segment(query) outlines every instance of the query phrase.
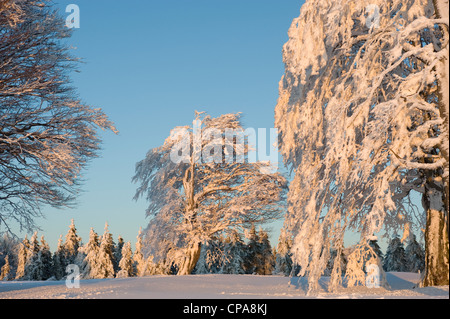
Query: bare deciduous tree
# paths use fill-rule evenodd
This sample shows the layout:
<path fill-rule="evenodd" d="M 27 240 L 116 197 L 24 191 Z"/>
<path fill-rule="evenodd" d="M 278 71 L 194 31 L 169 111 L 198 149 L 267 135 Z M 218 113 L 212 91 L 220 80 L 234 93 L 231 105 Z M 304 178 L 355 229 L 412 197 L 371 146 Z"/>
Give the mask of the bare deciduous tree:
<path fill-rule="evenodd" d="M 117 131 L 102 111 L 83 104 L 77 96 L 75 88 L 70 84 L 69 73 L 74 70 L 78 59 L 72 56 L 64 40 L 71 36 L 71 30 L 67 29 L 63 20 L 47 1 L 0 0 L 0 226 L 11 232 L 10 223 L 14 221 L 28 230 L 35 228 L 34 217 L 41 215 L 41 207 L 45 204 L 55 207 L 70 206 L 75 198 L 80 184 L 80 173 L 90 158 L 96 157 L 100 141 L 97 129 Z"/>

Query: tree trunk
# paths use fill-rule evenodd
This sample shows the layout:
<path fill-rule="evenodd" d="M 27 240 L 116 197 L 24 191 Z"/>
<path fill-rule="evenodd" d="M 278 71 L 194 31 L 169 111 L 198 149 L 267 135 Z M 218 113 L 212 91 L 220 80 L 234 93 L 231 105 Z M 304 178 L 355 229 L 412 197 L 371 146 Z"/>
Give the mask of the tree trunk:
<path fill-rule="evenodd" d="M 428 178 L 425 187 L 425 192 L 422 200 L 426 213 L 427 218 L 425 235 L 425 271 L 421 286 L 432 286 L 449 285 L 449 262 L 448 217 L 444 202 L 445 193 L 442 181 L 438 178 L 436 179 Z"/>
<path fill-rule="evenodd" d="M 425 191 L 422 200 L 426 215 L 425 246 L 425 273 L 420 286 L 436 286 L 449 284 L 449 220 L 448 216 L 449 206 L 449 179 L 442 169 L 437 172 L 425 172 L 426 181 L 425 186 Z M 444 121 L 444 127 L 441 133 L 444 135 L 442 145 L 439 145 L 439 154 L 446 160 L 448 166 L 449 158 L 448 138 L 449 130 L 449 68 L 448 53 L 449 49 L 448 36 L 449 38 L 448 28 L 440 26 L 446 40 L 446 46 L 441 49 L 446 52 L 436 66 L 438 78 L 438 86 L 439 108 L 440 114 Z M 436 16 L 438 18 L 448 18 L 448 0 L 433 0 Z"/>
<path fill-rule="evenodd" d="M 442 156 L 448 164 L 450 160 L 449 155 L 449 146 L 448 144 L 450 131 L 449 124 L 450 111 L 449 106 L 449 33 L 448 28 L 444 27 L 440 27 L 446 40 L 446 46 L 441 49 L 446 52 L 446 53 L 436 66 L 438 78 L 438 86 L 439 108 L 440 114 L 444 121 L 444 129 L 442 133 L 444 136 L 442 144 L 439 146 Z M 448 0 L 433 0 L 436 16 L 437 18 L 448 19 L 449 17 L 449 5 Z M 449 188 L 449 174 L 444 176 L 444 181 L 445 194 L 444 203 L 447 215 L 449 212 L 449 201 L 450 197 Z M 449 218 L 447 217 L 447 230 L 449 227 Z"/>
<path fill-rule="evenodd" d="M 180 268 L 178 272 L 178 275 L 190 275 L 194 269 L 199 259 L 201 251 L 201 245 L 200 241 L 195 243 L 191 244 L 186 248 L 185 257 L 183 262 L 180 266 Z"/>

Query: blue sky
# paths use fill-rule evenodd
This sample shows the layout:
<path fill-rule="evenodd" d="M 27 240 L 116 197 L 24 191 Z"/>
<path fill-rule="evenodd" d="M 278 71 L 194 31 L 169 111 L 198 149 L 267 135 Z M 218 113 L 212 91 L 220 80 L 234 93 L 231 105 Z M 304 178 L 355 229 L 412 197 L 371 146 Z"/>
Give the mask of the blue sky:
<path fill-rule="evenodd" d="M 44 208 L 45 219 L 37 220 L 46 239 L 54 250 L 60 234 L 64 236 L 73 217 L 79 234 L 87 242 L 90 226 L 101 235 L 106 220 L 115 239 L 119 234 L 134 245 L 139 227 L 148 225 L 144 211 L 147 205 L 144 199 L 136 203 L 132 200 L 136 187 L 131 181 L 135 163 L 143 159 L 148 150 L 162 144 L 173 127 L 192 123 L 194 110 L 205 111 L 214 116 L 232 112 L 243 112 L 243 122 L 245 127 L 270 128 L 274 126 L 274 110 L 278 96 L 278 84 L 284 72 L 282 60 L 282 46 L 288 40 L 287 31 L 294 17 L 298 17 L 303 0 L 244 0 L 174 0 L 156 1 L 56 0 L 55 5 L 61 8 L 61 14 L 67 16 L 65 9 L 68 4 L 78 4 L 81 15 L 81 24 L 70 40 L 76 56 L 83 58 L 84 63 L 79 66 L 81 73 L 74 73 L 73 79 L 82 100 L 87 104 L 102 108 L 120 131 L 118 135 L 108 132 L 102 133 L 103 143 L 100 158 L 93 160 L 84 174 L 84 186 L 75 209 L 59 210 Z M 280 224 L 274 226 L 272 239 L 276 241 Z"/>

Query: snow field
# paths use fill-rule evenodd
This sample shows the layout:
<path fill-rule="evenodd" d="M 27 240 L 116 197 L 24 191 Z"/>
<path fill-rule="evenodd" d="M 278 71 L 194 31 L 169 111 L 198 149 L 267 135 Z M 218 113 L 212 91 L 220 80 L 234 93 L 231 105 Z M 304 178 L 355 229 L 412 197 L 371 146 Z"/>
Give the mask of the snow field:
<path fill-rule="evenodd" d="M 68 289 L 63 281 L 29 282 L 25 281 L 17 282 L 0 282 L 0 299 L 292 299 L 315 298 L 342 299 L 436 299 L 449 299 L 449 286 L 420 288 L 413 288 L 419 280 L 419 274 L 391 272 L 387 274 L 387 279 L 391 289 L 378 288 L 372 289 L 365 287 L 343 288 L 334 293 L 325 292 L 329 277 L 322 277 L 319 283 L 322 290 L 307 296 L 307 283 L 305 279 L 279 276 L 229 275 L 162 276 L 157 276 L 111 279 L 81 280 L 79 289 Z"/>

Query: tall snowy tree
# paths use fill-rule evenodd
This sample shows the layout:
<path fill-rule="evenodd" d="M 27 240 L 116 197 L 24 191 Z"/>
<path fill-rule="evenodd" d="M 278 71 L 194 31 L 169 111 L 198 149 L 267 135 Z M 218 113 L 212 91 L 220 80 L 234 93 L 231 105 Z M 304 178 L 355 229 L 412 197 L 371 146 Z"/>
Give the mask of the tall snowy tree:
<path fill-rule="evenodd" d="M 114 278 L 115 273 L 113 263 L 113 249 L 114 245 L 113 240 L 108 228 L 108 224 L 106 222 L 104 233 L 102 237 L 100 245 L 97 256 L 97 274 L 102 278 Z"/>
<path fill-rule="evenodd" d="M 62 235 L 61 235 L 58 241 L 57 248 L 53 255 L 52 262 L 52 269 L 53 267 L 52 273 L 56 280 L 60 280 L 64 278 L 65 274 L 65 271 L 67 264 L 66 264 L 64 248 L 63 244 Z"/>
<path fill-rule="evenodd" d="M 374 238 L 370 240 L 369 241 L 369 246 L 371 247 L 378 257 L 381 263 L 383 263 L 384 259 L 384 255 L 378 243 L 378 238 Z"/>
<path fill-rule="evenodd" d="M 227 114 L 214 118 L 198 112 L 192 126 L 180 127 L 173 130 L 162 146 L 149 151 L 145 159 L 136 165 L 136 174 L 132 180 L 140 183 L 134 199 L 144 196 L 150 202 L 146 215 L 152 217 L 146 232 L 146 241 L 153 251 L 152 252 L 158 260 L 167 259 L 168 264 L 177 264 L 178 275 L 191 274 L 199 258 L 202 244 L 219 234 L 229 232 L 233 229 L 241 229 L 253 223 L 273 220 L 281 215 L 286 180 L 280 173 L 273 173 L 271 163 L 250 160 L 254 153 L 249 150 L 256 145 L 249 146 L 250 134 L 242 128 L 239 114 Z"/>
<path fill-rule="evenodd" d="M 43 265 L 39 254 L 40 250 L 40 246 L 37 237 L 37 231 L 32 236 L 30 240 L 30 244 L 27 253 L 25 268 L 25 272 L 24 279 L 29 280 L 42 280 L 42 271 Z"/>
<path fill-rule="evenodd" d="M 142 248 L 142 228 L 140 228 L 139 231 L 137 238 L 137 241 L 135 245 L 135 252 L 133 256 L 134 263 L 135 269 L 136 267 L 136 272 L 138 277 L 144 276 L 146 268 L 146 264 L 145 259 L 143 255 Z"/>
<path fill-rule="evenodd" d="M 74 221 L 72 218 L 70 226 L 65 238 L 64 249 L 65 254 L 66 265 L 70 264 L 74 264 L 78 253 L 78 250 L 81 245 L 81 239 L 77 234 L 77 232 Z"/>
<path fill-rule="evenodd" d="M 392 233 L 407 225 L 418 224 L 405 205 L 405 201 L 412 190 L 421 192 L 427 219 L 426 230 L 427 267 L 423 285 L 448 284 L 448 42 L 448 0 L 422 0 L 366 1 L 362 0 L 316 1 L 309 0 L 303 5 L 299 18 L 294 19 L 283 52 L 286 71 L 280 83 L 280 96 L 276 109 L 275 122 L 280 132 L 280 143 L 282 155 L 295 172 L 288 196 L 289 206 L 285 227 L 295 235 L 292 252 L 294 259 L 301 267 L 300 275 L 308 277 L 310 292 L 318 288 L 318 281 L 327 264 L 331 248 L 339 253 L 343 248 L 343 238 L 347 231 L 360 232 L 361 238 L 353 257 L 372 258 L 372 254 L 367 254 L 370 236 L 383 230 Z M 337 289 L 342 283 L 340 266 L 338 262 L 333 268 L 330 290 Z M 352 260 L 352 264 L 362 266 L 366 263 Z"/>
<path fill-rule="evenodd" d="M 15 223 L 29 231 L 35 230 L 35 217 L 42 216 L 42 204 L 58 208 L 72 206 L 80 188 L 80 177 L 89 160 L 97 156 L 101 144 L 97 129 L 117 131 L 102 111 L 82 103 L 70 81 L 70 75 L 80 61 L 72 55 L 70 46 L 65 42 L 72 35 L 72 30 L 66 27 L 64 19 L 50 0 L 2 0 L 0 4 L 0 170 L 0 226 L 11 232 L 11 224 Z"/>
<path fill-rule="evenodd" d="M 41 240 L 40 249 L 38 254 L 41 268 L 39 270 L 40 276 L 40 280 L 46 280 L 52 277 L 53 275 L 52 259 L 52 255 L 48 243 L 45 241 L 44 236 L 41 236 Z"/>
<path fill-rule="evenodd" d="M 421 245 L 417 241 L 415 235 L 412 235 L 409 240 L 407 245 L 405 249 L 406 265 L 406 271 L 413 272 L 417 273 L 418 271 L 422 273 L 425 267 L 425 253 Z"/>
<path fill-rule="evenodd" d="M 0 265 L 4 266 L 6 258 L 8 258 L 8 262 L 10 266 L 10 271 L 8 276 L 8 280 L 14 280 L 15 274 L 17 267 L 17 258 L 19 253 L 19 249 L 21 244 L 19 240 L 15 237 L 11 236 L 6 232 L 0 239 Z"/>
<path fill-rule="evenodd" d="M 99 269 L 99 262 L 98 258 L 99 250 L 99 239 L 97 233 L 91 227 L 90 231 L 89 240 L 85 248 L 85 252 L 86 256 L 82 264 L 81 271 L 81 277 L 85 279 L 93 279 L 102 278 Z"/>
<path fill-rule="evenodd" d="M 259 262 L 257 259 L 257 252 L 259 244 L 259 237 L 254 224 L 253 224 L 248 232 L 246 237 L 247 239 L 246 252 L 244 256 L 243 268 L 246 274 L 254 274 L 258 266 Z"/>
<path fill-rule="evenodd" d="M 257 251 L 256 258 L 258 261 L 258 267 L 255 269 L 255 273 L 259 275 L 271 275 L 273 271 L 275 263 L 275 258 L 273 254 L 272 249 L 267 232 L 261 229 L 259 232 L 258 250 Z"/>
<path fill-rule="evenodd" d="M 245 245 L 239 233 L 235 229 L 226 239 L 224 245 L 223 259 L 223 263 L 221 267 L 220 273 L 225 274 L 244 274 L 243 266 L 245 253 Z"/>
<path fill-rule="evenodd" d="M 133 260 L 133 255 L 130 242 L 128 242 L 122 245 L 121 258 L 119 262 L 119 269 L 120 269 L 117 274 L 117 277 L 121 278 L 128 277 L 132 277 L 135 275 L 136 271 Z"/>
<path fill-rule="evenodd" d="M 202 245 L 200 256 L 195 268 L 194 271 L 197 274 L 215 274 L 220 273 L 225 261 L 225 254 L 224 256 L 225 248 L 225 244 L 223 238 L 219 237 L 210 240 Z"/>
<path fill-rule="evenodd" d="M 114 245 L 113 250 L 113 260 L 114 270 L 116 274 L 120 269 L 120 268 L 119 264 L 122 258 L 122 250 L 125 243 L 124 242 L 123 238 L 119 235 L 117 245 Z"/>
<path fill-rule="evenodd" d="M 5 258 L 5 262 L 3 266 L 1 267 L 0 272 L 0 281 L 6 281 L 10 280 L 10 276 L 11 268 L 9 262 L 9 257 L 8 254 Z"/>
<path fill-rule="evenodd" d="M 274 273 L 283 275 L 288 276 L 291 274 L 293 266 L 292 263 L 292 255 L 291 251 L 292 243 L 292 239 L 287 233 L 285 229 L 283 228 L 280 233 L 277 246 L 275 258 L 275 266 Z"/>
<path fill-rule="evenodd" d="M 385 271 L 389 272 L 391 271 L 402 272 L 407 270 L 407 261 L 403 244 L 399 238 L 395 236 L 389 243 L 387 249 L 383 267 Z"/>
<path fill-rule="evenodd" d="M 25 268 L 27 261 L 28 251 L 30 247 L 30 243 L 26 235 L 20 246 L 18 253 L 18 264 L 16 272 L 16 276 L 15 279 L 18 280 L 24 279 L 25 275 Z"/>

